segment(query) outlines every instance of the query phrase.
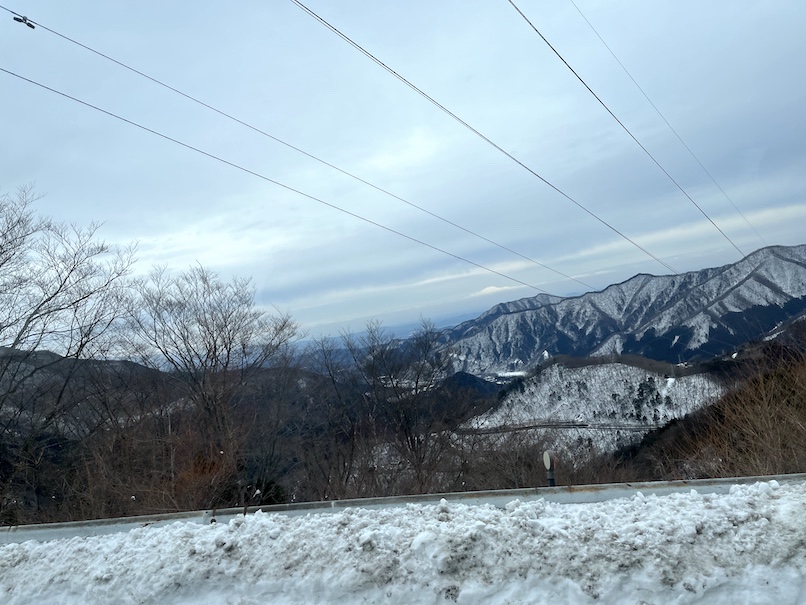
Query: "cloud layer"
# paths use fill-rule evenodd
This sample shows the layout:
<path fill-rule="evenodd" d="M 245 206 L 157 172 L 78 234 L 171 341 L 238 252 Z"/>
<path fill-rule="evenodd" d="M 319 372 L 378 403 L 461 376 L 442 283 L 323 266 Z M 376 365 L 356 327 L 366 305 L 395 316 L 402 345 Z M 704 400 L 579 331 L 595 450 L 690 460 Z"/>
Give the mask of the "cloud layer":
<path fill-rule="evenodd" d="M 103 235 L 111 242 L 139 241 L 141 271 L 155 264 L 181 269 L 198 261 L 228 275 L 252 275 L 261 301 L 287 310 L 313 331 L 335 331 L 377 317 L 388 323 L 482 311 L 495 303 L 547 291 L 564 296 L 585 288 L 523 258 L 527 257 L 599 288 L 639 272 L 666 273 L 663 267 L 366 58 L 290 3 L 247 3 L 231 14 L 146 1 L 134 6 L 43 0 L 25 8 L 31 19 L 122 61 L 446 220 L 441 220 L 38 28 L 32 31 L 8 19 L 0 22 L 2 67 L 91 103 L 321 200 L 317 202 L 3 73 L 0 106 L 4 117 L 0 185 L 5 191 L 32 181 L 48 195 L 39 203 L 42 212 L 68 222 L 104 221 Z M 577 5 L 730 198 L 719 190 L 641 94 L 571 3 L 518 5 L 607 105 L 744 254 L 767 244 L 801 244 L 806 202 L 806 124 L 802 119 L 806 85 L 791 70 L 791 58 L 806 54 L 802 32 L 806 6 L 793 2 L 735 8 L 731 1 L 654 3 L 622 0 L 608 4 L 578 1 Z M 507 3 L 330 3 L 312 0 L 308 6 L 513 156 L 679 272 L 732 262 L 740 255 L 616 123 Z M 450 253 L 444 254 L 376 226 L 373 222 Z M 509 275 L 511 281 L 476 265 Z M 517 251 L 516 256 L 484 239 Z"/>

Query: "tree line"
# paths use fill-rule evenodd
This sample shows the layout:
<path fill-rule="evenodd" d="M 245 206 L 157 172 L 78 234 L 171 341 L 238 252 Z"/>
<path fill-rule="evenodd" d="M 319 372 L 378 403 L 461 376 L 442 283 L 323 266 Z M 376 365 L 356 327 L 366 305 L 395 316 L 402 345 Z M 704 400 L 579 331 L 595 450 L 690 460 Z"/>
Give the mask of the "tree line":
<path fill-rule="evenodd" d="M 451 373 L 450 358 L 441 350 L 438 331 L 426 320 L 412 337 L 399 342 L 378 323 L 369 323 L 365 334 L 317 339 L 302 347 L 299 327 L 287 313 L 267 313 L 256 305 L 254 288 L 247 278 L 224 279 L 201 265 L 180 272 L 155 267 L 146 278 L 134 278 L 135 248 L 110 246 L 99 240 L 95 223 L 86 228 L 56 224 L 34 212 L 35 193 L 28 187 L 0 198 L 0 430 L 0 522 L 15 523 L 91 518 L 284 501 L 426 492 L 462 484 L 464 446 L 448 431 L 487 399 L 468 389 L 443 387 Z"/>

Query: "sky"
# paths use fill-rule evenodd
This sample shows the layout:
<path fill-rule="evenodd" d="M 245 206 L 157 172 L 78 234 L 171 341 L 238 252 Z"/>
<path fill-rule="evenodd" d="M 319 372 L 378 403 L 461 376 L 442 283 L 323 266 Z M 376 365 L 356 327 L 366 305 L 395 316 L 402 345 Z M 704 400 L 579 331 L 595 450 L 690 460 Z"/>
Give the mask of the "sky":
<path fill-rule="evenodd" d="M 260 305 L 290 313 L 311 335 L 360 330 L 369 318 L 391 326 L 416 323 L 422 316 L 447 325 L 479 314 L 495 304 L 547 292 L 567 297 L 622 281 L 637 273 L 666 274 L 728 264 L 765 245 L 803 243 L 806 217 L 806 84 L 799 71 L 806 52 L 806 3 L 798 1 L 642 1 L 522 0 L 514 3 L 661 166 L 657 166 L 552 51 L 509 1 L 386 2 L 305 0 L 303 4 L 489 140 L 491 144 L 400 81 L 289 0 L 246 1 L 234 6 L 143 1 L 136 3 L 39 0 L 1 0 L 0 5 L 41 25 L 33 30 L 0 12 L 0 75 L 0 193 L 31 183 L 45 196 L 35 205 L 42 214 L 73 224 L 103 223 L 99 235 L 110 244 L 138 243 L 138 274 L 160 264 L 178 272 L 198 262 L 225 277 L 252 277 Z M 113 58 L 254 127 L 244 126 L 52 33 L 49 29 Z M 77 98 L 230 163 L 224 163 L 13 76 L 8 71 Z M 290 145 L 339 168 L 343 173 L 292 149 Z"/>

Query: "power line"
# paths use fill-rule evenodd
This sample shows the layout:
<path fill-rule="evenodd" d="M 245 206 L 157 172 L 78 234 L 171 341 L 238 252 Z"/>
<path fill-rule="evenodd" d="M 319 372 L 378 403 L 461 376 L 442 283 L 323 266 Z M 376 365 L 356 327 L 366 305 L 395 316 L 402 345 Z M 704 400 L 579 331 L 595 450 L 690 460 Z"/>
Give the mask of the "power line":
<path fill-rule="evenodd" d="M 663 266 L 674 274 L 680 274 L 675 269 L 640 245 L 599 216 L 553 184 L 534 170 L 501 147 L 407 79 L 398 73 L 372 54 L 306 6 L 298 0 L 291 0 L 291 2 L 364 55 L 463 126 L 491 146 L 547 185 L 556 192 L 635 247 Z"/>
<path fill-rule="evenodd" d="M 508 0 L 509 3 L 574 75 L 623 129 L 668 178 L 700 212 L 739 253 L 742 258 L 746 255 L 717 224 L 711 218 L 704 210 L 682 187 L 651 153 L 621 121 L 565 59 L 546 38 L 527 16 L 520 9 L 513 0 Z"/>
<path fill-rule="evenodd" d="M 516 283 L 547 294 L 551 294 L 543 289 L 471 260 L 414 237 L 326 201 L 238 164 L 206 151 L 95 105 L 1 67 L 0 71 L 26 82 L 80 104 L 166 140 L 219 162 L 268 182 L 369 224 L 426 247 Z"/>
<path fill-rule="evenodd" d="M 595 287 L 578 279 L 471 230 L 395 194 L 310 153 L 232 115 L 170 85 L 110 56 L 46 26 L 22 16 L 0 4 L 0 9 L 15 15 L 14 19 L 33 28 L 34 24 L 42 29 L 109 61 L 218 114 L 291 149 L 305 156 L 355 180 L 449 225 L 545 269 L 595 291 Z"/>
<path fill-rule="evenodd" d="M 634 78 L 630 72 L 617 56 L 579 7 L 574 0 L 569 0 L 580 15 L 585 21 L 593 32 L 599 39 L 615 60 L 648 102 L 704 172 L 759 238 L 765 246 L 768 245 L 766 241 L 716 180 L 710 172 L 686 143 L 681 136 Z"/>

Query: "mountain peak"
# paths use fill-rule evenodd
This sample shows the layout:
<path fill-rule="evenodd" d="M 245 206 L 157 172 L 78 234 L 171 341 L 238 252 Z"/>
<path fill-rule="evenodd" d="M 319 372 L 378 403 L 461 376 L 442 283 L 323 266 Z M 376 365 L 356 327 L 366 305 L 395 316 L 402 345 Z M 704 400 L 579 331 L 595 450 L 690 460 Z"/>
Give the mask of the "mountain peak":
<path fill-rule="evenodd" d="M 709 357 L 726 352 L 747 341 L 759 338 L 778 324 L 806 310 L 806 245 L 772 246 L 760 249 L 732 264 L 674 275 L 639 274 L 599 291 L 568 298 L 544 294 L 496 305 L 476 319 L 465 322 L 445 332 L 445 340 L 455 356 L 457 369 L 478 373 L 513 371 L 535 366 L 544 350 L 553 355 L 595 356 L 630 353 L 672 362 Z"/>

